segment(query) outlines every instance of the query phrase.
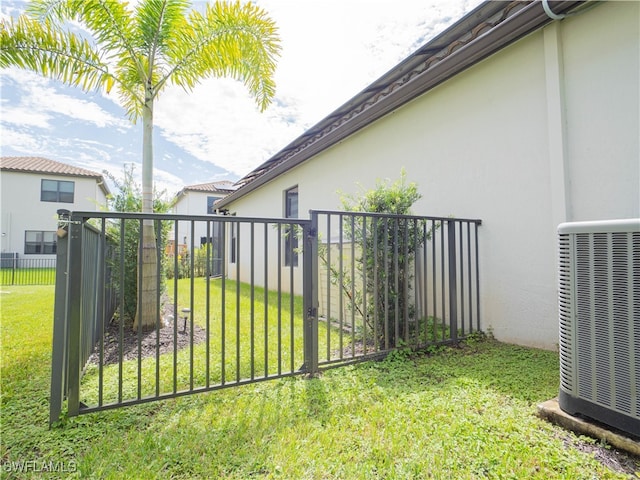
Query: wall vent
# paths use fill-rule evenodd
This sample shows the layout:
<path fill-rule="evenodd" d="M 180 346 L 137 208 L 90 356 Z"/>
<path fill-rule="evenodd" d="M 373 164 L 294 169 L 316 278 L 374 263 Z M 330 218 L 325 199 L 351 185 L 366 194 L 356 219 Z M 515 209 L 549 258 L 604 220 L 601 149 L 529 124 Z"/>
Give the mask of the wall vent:
<path fill-rule="evenodd" d="M 640 437 L 640 219 L 563 223 L 558 227 L 559 245 L 559 267 L 560 381 L 559 405 L 561 409 L 573 415 L 579 414 Z"/>

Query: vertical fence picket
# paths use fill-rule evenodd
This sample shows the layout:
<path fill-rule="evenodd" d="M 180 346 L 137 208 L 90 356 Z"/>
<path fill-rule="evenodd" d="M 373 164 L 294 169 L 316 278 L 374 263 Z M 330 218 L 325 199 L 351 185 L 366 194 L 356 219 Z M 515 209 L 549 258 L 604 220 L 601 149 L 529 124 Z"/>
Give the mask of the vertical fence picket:
<path fill-rule="evenodd" d="M 212 242 L 208 241 L 212 237 L 211 226 L 211 222 L 207 221 L 206 224 L 206 237 L 207 241 L 205 245 L 206 246 L 205 265 L 206 265 L 205 272 L 205 296 L 205 354 L 205 384 L 206 388 L 210 388 L 210 378 L 211 374 L 210 367 L 210 343 L 211 311 L 211 282 L 215 269 L 210 269 L 213 264 L 212 261 Z"/>
<path fill-rule="evenodd" d="M 457 304 L 458 300 L 457 295 L 456 244 L 456 222 L 450 219 L 447 223 L 448 244 L 447 248 L 448 256 L 448 280 L 449 302 L 449 324 L 450 330 L 449 334 L 452 340 L 457 341 Z"/>
<path fill-rule="evenodd" d="M 293 237 L 289 243 L 289 263 L 288 267 L 289 275 L 289 287 L 290 291 L 289 300 L 289 315 L 290 329 L 289 333 L 290 339 L 290 352 L 289 350 L 290 363 L 289 372 L 295 372 L 295 336 L 294 291 L 294 239 L 296 235 L 295 229 L 297 224 L 291 223 L 288 225 L 290 238 Z"/>
<path fill-rule="evenodd" d="M 67 407 L 69 417 L 78 415 L 80 407 L 81 353 L 82 348 L 81 341 L 82 317 L 81 313 L 82 303 L 82 258 L 83 246 L 82 237 L 83 231 L 81 218 L 71 216 L 69 228 L 69 259 L 67 299 L 67 314 L 69 334 L 68 347 L 68 403 Z"/>
<path fill-rule="evenodd" d="M 326 240 L 327 238 L 326 249 L 326 309 L 325 317 L 326 325 L 326 359 L 328 362 L 331 358 L 331 328 L 330 328 L 332 320 L 331 313 L 331 288 L 332 282 L 331 259 L 331 223 L 332 215 L 326 215 L 327 220 L 326 225 Z M 312 218 L 316 217 L 316 226 L 318 216 L 315 212 L 311 212 Z M 318 234 L 316 238 L 320 238 Z"/>
<path fill-rule="evenodd" d="M 179 224 L 176 219 L 174 222 L 174 250 L 173 254 L 174 262 L 174 273 L 173 277 L 174 281 L 173 318 L 173 354 L 172 361 L 173 374 L 172 378 L 173 382 L 173 394 L 177 393 L 178 388 L 177 384 L 178 380 L 177 340 L 178 336 L 178 306 L 177 302 L 178 296 L 178 282 L 179 262 L 178 264 L 179 256 Z"/>
<path fill-rule="evenodd" d="M 222 386 L 226 384 L 226 319 L 227 312 L 226 305 L 226 286 L 227 262 L 222 260 L 221 271 L 221 313 L 220 311 L 221 329 L 220 345 L 221 351 L 221 378 L 220 382 Z M 226 240 L 227 224 L 228 223 L 224 222 L 221 224 L 222 230 L 222 236 L 223 240 L 222 247 L 222 259 L 227 259 L 227 244 Z"/>
<path fill-rule="evenodd" d="M 344 284 L 344 258 L 343 251 L 344 253 L 343 234 L 343 217 L 341 213 L 338 217 L 339 219 L 339 239 L 338 244 L 339 266 L 339 271 L 338 282 L 340 294 L 339 295 L 339 306 L 338 310 L 339 320 L 339 351 L 340 359 L 343 360 L 344 345 L 343 341 L 344 323 L 344 296 L 341 289 Z"/>
<path fill-rule="evenodd" d="M 68 212 L 59 211 L 59 224 L 57 232 L 56 285 L 54 303 L 54 323 L 52 345 L 52 363 L 50 389 L 50 414 L 49 421 L 51 425 L 59 419 L 66 390 L 66 378 L 68 351 L 67 324 L 67 293 L 68 287 L 67 276 L 69 219 Z"/>
<path fill-rule="evenodd" d="M 269 320 L 268 322 L 269 314 L 269 279 L 268 275 L 269 267 L 269 255 L 264 255 L 264 274 L 263 283 L 264 295 L 263 299 L 264 307 L 264 320 L 263 318 L 264 326 L 264 375 L 265 377 L 269 375 Z M 269 252 L 269 244 L 268 239 L 269 227 L 269 223 L 264 223 L 264 228 L 263 232 L 264 238 L 264 245 L 263 252 Z"/>
<path fill-rule="evenodd" d="M 158 313 L 155 324 L 156 332 L 155 359 L 155 395 L 160 396 L 160 332 L 162 320 L 160 312 L 161 312 L 161 301 L 160 294 L 161 296 L 160 288 L 157 288 L 156 297 L 156 310 Z M 161 266 L 162 264 L 161 249 L 159 245 L 156 249 L 156 263 L 158 266 L 156 274 L 156 285 L 161 286 Z M 161 240 L 162 236 L 161 229 L 162 226 L 160 221 L 156 221 L 156 238 Z"/>
<path fill-rule="evenodd" d="M 241 278 L 240 269 L 241 264 L 240 260 L 241 230 L 238 224 L 236 224 L 236 236 L 235 245 L 236 259 L 235 257 L 236 265 L 236 330 L 235 334 L 236 358 L 236 382 L 239 382 L 241 377 L 240 370 L 240 354 L 241 350 L 240 345 L 240 318 L 241 314 L 240 295 L 240 283 L 239 279 Z"/>
<path fill-rule="evenodd" d="M 317 230 L 318 222 L 317 215 L 312 213 L 310 225 L 304 227 L 303 236 L 304 247 L 303 252 L 304 271 L 303 276 L 303 308 L 304 328 L 303 332 L 304 338 L 304 360 L 305 370 L 308 375 L 313 376 L 317 374 L 318 370 L 318 358 L 319 354 L 318 343 L 318 297 L 317 293 L 318 269 L 318 239 Z"/>
<path fill-rule="evenodd" d="M 278 375 L 282 375 L 282 268 L 277 268 L 277 305 L 278 343 L 277 342 L 278 350 Z M 282 265 L 282 224 L 277 224 L 277 262 L 278 266 Z"/>
<path fill-rule="evenodd" d="M 251 264 L 250 273 L 250 315 L 249 313 L 250 321 L 250 377 L 252 381 L 255 377 L 255 229 L 254 231 L 255 225 L 252 221 L 250 224 L 250 266 Z"/>

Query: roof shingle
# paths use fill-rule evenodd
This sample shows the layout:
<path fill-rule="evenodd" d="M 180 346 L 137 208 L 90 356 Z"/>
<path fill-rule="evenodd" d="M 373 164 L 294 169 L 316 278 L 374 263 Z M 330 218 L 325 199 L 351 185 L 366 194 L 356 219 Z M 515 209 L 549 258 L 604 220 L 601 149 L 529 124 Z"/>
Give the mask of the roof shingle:
<path fill-rule="evenodd" d="M 69 176 L 74 176 L 91 177 L 101 179 L 103 176 L 99 173 L 89 170 L 55 161 L 41 157 L 12 157 L 4 156 L 0 158 L 0 170 L 5 171 L 9 171 L 29 173 L 46 173 Z"/>
<path fill-rule="evenodd" d="M 34 157 L 26 156 L 20 157 L 4 156 L 0 156 L 0 171 L 29 173 L 52 174 L 64 176 L 81 177 L 94 178 L 106 196 L 110 194 L 110 190 L 105 182 L 102 174 L 86 169 L 66 164 L 45 158 L 41 157 Z"/>
<path fill-rule="evenodd" d="M 231 192 L 235 189 L 233 182 L 226 180 L 217 181 L 187 186 L 184 187 L 181 192 L 178 193 L 178 196 L 183 193 L 189 191 L 201 192 L 224 193 L 226 194 Z"/>

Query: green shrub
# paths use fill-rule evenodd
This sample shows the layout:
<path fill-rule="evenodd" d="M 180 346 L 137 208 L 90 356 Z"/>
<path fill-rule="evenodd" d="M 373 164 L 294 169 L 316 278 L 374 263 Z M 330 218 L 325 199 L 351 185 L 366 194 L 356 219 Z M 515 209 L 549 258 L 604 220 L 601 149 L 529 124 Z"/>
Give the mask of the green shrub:
<path fill-rule="evenodd" d="M 114 250 L 114 255 L 109 263 L 113 273 L 113 279 L 117 295 L 124 297 L 124 312 L 120 312 L 125 321 L 132 321 L 136 313 L 138 285 L 138 256 L 141 220 L 129 219 L 122 222 L 111 222 L 108 226 L 107 233 L 115 242 L 117 246 Z M 116 212 L 141 212 L 142 198 L 141 188 L 135 181 L 133 176 L 134 168 L 133 164 L 128 167 L 124 166 L 122 179 L 118 179 L 107 171 L 102 172 L 112 180 L 118 190 L 116 194 L 111 196 L 108 200 L 109 209 Z M 166 261 L 162 253 L 171 227 L 171 222 L 166 221 L 154 226 L 156 232 L 160 231 L 160 238 L 156 239 L 158 252 L 160 253 L 160 279 L 164 278 L 163 272 L 166 266 Z M 164 198 L 166 192 L 154 192 L 154 199 L 153 210 L 157 213 L 167 213 L 171 207 L 171 203 Z M 120 251 L 124 256 L 124 271 L 121 273 L 121 264 Z M 124 283 L 121 284 L 121 274 L 124 278 Z M 165 287 L 161 284 L 161 290 Z"/>
<path fill-rule="evenodd" d="M 362 247 L 356 260 L 360 277 L 365 279 L 363 288 L 354 288 L 354 280 L 348 271 L 340 272 L 336 267 L 329 267 L 334 282 L 342 277 L 342 290 L 350 297 L 356 294 L 350 303 L 365 320 L 368 329 L 374 333 L 377 342 L 387 348 L 398 346 L 400 341 L 407 341 L 409 337 L 409 324 L 417 322 L 415 306 L 410 300 L 414 277 L 415 249 L 431 238 L 431 232 L 427 231 L 425 221 L 417 218 L 406 218 L 411 212 L 411 206 L 422 197 L 415 182 L 406 183 L 406 173 L 403 169 L 399 180 L 392 183 L 378 180 L 375 187 L 356 196 L 344 195 L 341 200 L 344 210 L 351 212 L 382 213 L 399 216 L 380 217 L 352 216 L 345 217 L 344 230 L 351 241 Z M 365 292 L 369 301 L 362 312 L 363 297 Z M 320 249 L 320 258 L 326 263 L 326 253 Z"/>

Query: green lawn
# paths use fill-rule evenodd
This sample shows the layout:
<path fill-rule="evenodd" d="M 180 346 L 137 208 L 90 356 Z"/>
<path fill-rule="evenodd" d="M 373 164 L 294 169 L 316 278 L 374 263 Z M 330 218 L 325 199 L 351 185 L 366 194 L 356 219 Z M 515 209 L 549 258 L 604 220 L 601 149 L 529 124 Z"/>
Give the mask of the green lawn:
<path fill-rule="evenodd" d="M 600 479 L 627 478 L 610 470 L 574 446 L 585 440 L 535 417 L 536 404 L 556 395 L 558 386 L 558 354 L 475 339 L 462 349 L 439 348 L 430 355 L 412 356 L 400 351 L 386 360 L 333 369 L 313 381 L 295 377 L 66 419 L 48 429 L 48 404 L 53 303 L 53 287 L 20 287 L 2 288 L 1 303 L 1 468 L 3 478 L 236 478 L 330 479 L 481 478 Z M 67 470 L 57 474 L 34 472 L 44 467 Z M 28 474 L 14 472 L 20 462 L 31 470 Z"/>
<path fill-rule="evenodd" d="M 8 268 L 0 268 L 0 285 L 4 286 L 15 285 L 53 285 L 55 282 L 55 268 L 20 268 L 16 269 Z"/>
<path fill-rule="evenodd" d="M 208 284 L 203 278 L 195 278 L 192 286 L 189 278 L 177 280 L 177 291 L 172 280 L 168 282 L 169 295 L 176 295 L 179 317 L 182 307 L 191 307 L 194 325 L 209 332 L 210 343 L 197 343 L 179 350 L 175 356 L 173 351 L 156 356 L 150 356 L 141 360 L 140 376 L 138 376 L 138 361 L 132 360 L 123 362 L 122 400 L 134 400 L 137 396 L 140 377 L 140 397 L 155 396 L 156 388 L 160 395 L 189 389 L 192 381 L 194 388 L 217 385 L 255 378 L 262 378 L 278 374 L 297 372 L 304 362 L 303 343 L 303 309 L 301 296 L 292 298 L 286 293 L 269 292 L 266 296 L 263 288 L 256 287 L 252 295 L 250 285 L 228 281 L 224 283 L 225 299 L 224 315 L 222 307 L 222 283 L 220 279 L 211 280 Z M 98 398 L 100 373 L 97 363 L 92 363 L 85 369 L 80 394 L 81 402 L 93 407 L 99 403 Z M 103 367 L 103 402 L 107 404 L 115 402 L 120 394 L 119 364 Z M 322 321 L 318 327 L 319 349 L 326 350 L 327 335 L 326 324 Z M 180 317 L 175 328 L 175 336 L 183 337 L 183 322 Z M 330 337 L 333 345 L 338 345 L 337 329 L 330 329 Z M 283 312 L 279 315 L 277 305 L 283 304 Z M 191 304 L 191 288 L 195 294 Z M 151 333 L 154 344 L 157 338 Z M 224 342 L 220 341 L 224 330 Z"/>

